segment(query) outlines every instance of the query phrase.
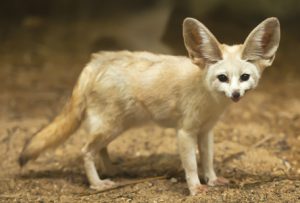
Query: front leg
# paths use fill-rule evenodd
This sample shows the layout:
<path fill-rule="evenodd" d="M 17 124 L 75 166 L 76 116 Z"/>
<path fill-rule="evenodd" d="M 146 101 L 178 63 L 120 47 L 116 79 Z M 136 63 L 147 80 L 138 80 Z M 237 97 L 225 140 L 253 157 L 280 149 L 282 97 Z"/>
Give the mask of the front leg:
<path fill-rule="evenodd" d="M 210 133 L 201 134 L 198 138 L 199 145 L 198 143 L 198 145 L 200 154 L 202 169 L 204 175 L 204 179 L 206 183 L 210 186 L 221 185 L 228 184 L 229 181 L 227 179 L 220 177 L 218 178 L 215 173 L 213 165 L 213 152 L 214 148 L 213 143 L 213 138 L 214 136 L 212 131 L 208 132 Z"/>
<path fill-rule="evenodd" d="M 179 130 L 177 134 L 178 138 L 178 145 L 180 156 L 185 173 L 186 179 L 188 186 L 191 195 L 195 195 L 202 192 L 206 190 L 205 186 L 201 185 L 200 181 L 199 180 L 197 168 L 196 148 L 197 142 L 197 136 L 189 133 L 183 130 Z"/>

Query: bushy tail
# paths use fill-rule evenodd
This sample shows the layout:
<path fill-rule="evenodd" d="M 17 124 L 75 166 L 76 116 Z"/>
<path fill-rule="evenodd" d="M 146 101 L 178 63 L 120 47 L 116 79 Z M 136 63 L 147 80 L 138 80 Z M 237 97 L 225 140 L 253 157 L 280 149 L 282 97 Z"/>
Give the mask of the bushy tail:
<path fill-rule="evenodd" d="M 49 148 L 57 146 L 64 141 L 74 133 L 79 127 L 84 116 L 85 111 L 87 107 L 86 105 L 85 96 L 90 92 L 93 85 L 95 79 L 98 75 L 103 73 L 102 69 L 99 69 L 97 65 L 97 57 L 94 57 L 90 63 L 86 66 L 80 75 L 71 97 L 70 99 L 64 107 L 61 113 L 50 124 L 34 135 L 32 139 L 25 145 L 21 154 L 19 158 L 19 162 L 20 166 L 24 166 L 29 160 L 37 158 L 44 151 Z M 96 59 L 96 65 L 94 64 Z"/>
<path fill-rule="evenodd" d="M 72 96 L 65 106 L 60 114 L 51 123 L 36 134 L 32 138 L 24 147 L 22 152 L 19 158 L 19 162 L 20 166 L 24 166 L 29 160 L 37 158 L 44 151 L 49 148 L 57 146 L 64 141 L 70 136 L 77 130 L 81 123 L 82 118 L 86 108 L 84 93 L 88 91 L 92 78 L 94 74 L 90 73 L 87 68 L 87 71 L 83 71 L 79 78 L 78 82 L 73 91 Z"/>
<path fill-rule="evenodd" d="M 33 137 L 24 147 L 22 152 L 19 158 L 19 162 L 20 166 L 24 166 L 29 160 L 37 158 L 39 155 L 47 149 L 52 147 L 56 147 L 56 146 L 64 141 L 77 130 L 80 125 L 85 109 L 85 104 L 83 96 L 78 95 L 78 89 L 79 88 L 75 89 L 71 98 L 67 103 L 60 114 L 47 126 L 40 131 L 35 135 Z"/>

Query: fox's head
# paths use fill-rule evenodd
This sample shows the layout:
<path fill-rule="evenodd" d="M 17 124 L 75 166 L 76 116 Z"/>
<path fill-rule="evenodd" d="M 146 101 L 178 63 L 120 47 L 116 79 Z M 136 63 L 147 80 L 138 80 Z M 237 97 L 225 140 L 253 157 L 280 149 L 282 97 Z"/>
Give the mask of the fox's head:
<path fill-rule="evenodd" d="M 208 88 L 212 91 L 223 93 L 234 101 L 238 101 L 245 93 L 247 91 L 256 87 L 264 68 L 271 65 L 275 57 L 275 54 L 279 45 L 280 37 L 280 25 L 278 19 L 273 17 L 265 20 L 261 23 L 251 32 L 242 45 L 237 45 L 229 46 L 224 44 L 220 44 L 210 31 L 201 23 L 195 19 L 191 18 L 186 18 L 183 23 L 183 33 L 184 41 L 190 57 L 193 62 L 205 71 L 205 82 Z"/>

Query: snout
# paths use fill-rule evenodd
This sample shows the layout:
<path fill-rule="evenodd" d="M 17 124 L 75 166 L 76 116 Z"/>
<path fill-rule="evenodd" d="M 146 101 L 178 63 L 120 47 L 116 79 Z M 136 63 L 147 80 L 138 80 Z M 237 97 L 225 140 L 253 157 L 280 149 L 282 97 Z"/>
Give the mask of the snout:
<path fill-rule="evenodd" d="M 241 97 L 240 92 L 236 91 L 234 93 L 233 91 L 231 98 L 234 102 L 238 102 L 239 101 Z"/>

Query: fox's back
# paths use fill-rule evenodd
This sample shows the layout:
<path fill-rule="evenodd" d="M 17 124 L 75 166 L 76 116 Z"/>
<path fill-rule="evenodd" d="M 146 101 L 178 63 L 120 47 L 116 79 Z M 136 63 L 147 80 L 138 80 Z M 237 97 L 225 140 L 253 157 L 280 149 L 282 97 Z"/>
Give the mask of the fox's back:
<path fill-rule="evenodd" d="M 194 66 L 188 57 L 177 56 L 159 55 L 146 52 L 137 52 L 122 51 L 118 52 L 102 52 L 94 54 L 92 60 L 83 71 L 83 75 L 86 71 L 91 75 L 90 88 L 85 94 L 89 105 L 98 106 L 99 112 L 111 105 L 115 108 L 121 108 L 117 111 L 124 112 L 134 113 L 138 117 L 150 116 L 154 120 L 161 122 L 167 121 L 172 123 L 176 121 L 182 110 L 180 105 L 181 99 L 193 83 L 193 80 L 199 80 L 202 73 L 198 66 Z M 200 81 L 196 81 L 196 86 L 200 86 Z M 83 80 L 81 83 L 87 81 Z"/>
<path fill-rule="evenodd" d="M 138 52 L 120 51 L 118 52 L 101 52 L 94 54 L 90 63 L 86 69 L 93 69 L 94 85 L 98 89 L 100 85 L 103 87 L 118 87 L 132 91 L 153 91 L 165 89 L 178 87 L 182 84 L 184 80 L 189 80 L 194 76 L 201 74 L 200 69 L 191 62 L 187 57 L 179 56 L 160 55 L 147 52 Z"/>
<path fill-rule="evenodd" d="M 185 72 L 187 72 L 189 68 L 196 69 L 198 70 L 199 68 L 192 64 L 189 58 L 182 56 L 175 56 L 159 54 L 156 54 L 148 52 L 139 52 L 121 51 L 113 52 L 107 51 L 104 51 L 93 54 L 91 62 L 96 68 L 100 70 L 104 68 L 110 71 L 123 71 L 125 75 L 134 73 L 135 76 L 140 75 L 153 75 L 165 73 L 171 71 L 175 73 L 176 71 L 180 75 Z"/>

